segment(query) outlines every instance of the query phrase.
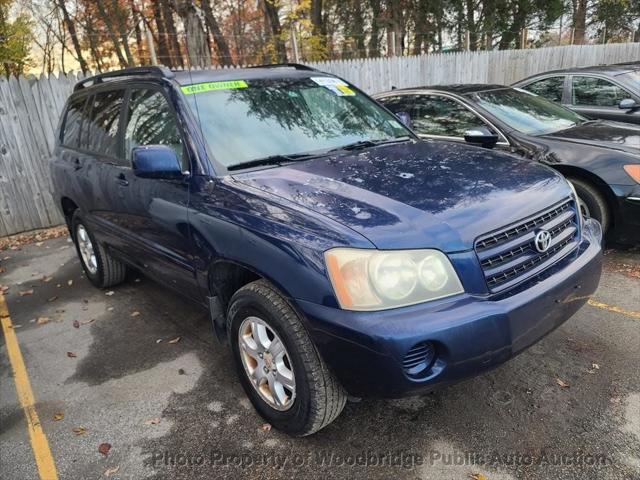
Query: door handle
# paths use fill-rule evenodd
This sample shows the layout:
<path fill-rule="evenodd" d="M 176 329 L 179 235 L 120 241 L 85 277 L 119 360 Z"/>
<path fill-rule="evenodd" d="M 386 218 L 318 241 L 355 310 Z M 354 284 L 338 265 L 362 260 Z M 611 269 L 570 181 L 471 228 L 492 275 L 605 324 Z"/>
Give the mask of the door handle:
<path fill-rule="evenodd" d="M 129 184 L 129 182 L 126 178 L 124 174 L 125 173 L 120 173 L 116 178 L 119 185 L 124 186 L 128 186 Z"/>

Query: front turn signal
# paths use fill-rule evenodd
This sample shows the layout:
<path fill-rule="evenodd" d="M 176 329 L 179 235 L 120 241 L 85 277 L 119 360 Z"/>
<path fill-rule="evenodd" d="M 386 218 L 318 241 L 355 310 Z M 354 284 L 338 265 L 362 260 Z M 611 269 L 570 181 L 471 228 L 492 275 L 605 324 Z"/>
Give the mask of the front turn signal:
<path fill-rule="evenodd" d="M 627 165 L 624 165 L 624 169 L 627 173 L 630 176 L 638 183 L 640 183 L 640 164 L 631 164 Z"/>

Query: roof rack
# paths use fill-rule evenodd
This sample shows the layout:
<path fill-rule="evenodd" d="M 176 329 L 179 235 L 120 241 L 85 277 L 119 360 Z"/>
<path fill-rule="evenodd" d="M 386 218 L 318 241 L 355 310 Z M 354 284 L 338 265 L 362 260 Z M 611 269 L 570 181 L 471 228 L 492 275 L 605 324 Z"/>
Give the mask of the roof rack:
<path fill-rule="evenodd" d="M 276 64 L 271 64 L 259 65 L 248 67 L 251 68 L 293 68 L 297 70 L 314 71 L 318 71 L 314 68 L 303 64 L 297 63 L 280 63 Z"/>
<path fill-rule="evenodd" d="M 83 79 L 74 85 L 74 91 L 85 88 L 90 81 L 92 85 L 101 83 L 106 79 L 133 76 L 152 76 L 162 78 L 172 78 L 176 75 L 171 70 L 163 66 L 145 66 L 143 67 L 133 67 L 111 72 L 103 73 Z"/>

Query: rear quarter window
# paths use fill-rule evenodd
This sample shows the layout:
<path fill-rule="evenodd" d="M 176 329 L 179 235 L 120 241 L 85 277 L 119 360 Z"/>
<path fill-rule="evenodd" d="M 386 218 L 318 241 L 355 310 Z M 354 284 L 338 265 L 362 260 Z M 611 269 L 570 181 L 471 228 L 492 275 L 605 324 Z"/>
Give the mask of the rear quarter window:
<path fill-rule="evenodd" d="M 75 148 L 79 147 L 81 131 L 83 111 L 86 99 L 86 97 L 70 99 L 66 112 L 60 139 L 62 144 L 68 147 Z"/>

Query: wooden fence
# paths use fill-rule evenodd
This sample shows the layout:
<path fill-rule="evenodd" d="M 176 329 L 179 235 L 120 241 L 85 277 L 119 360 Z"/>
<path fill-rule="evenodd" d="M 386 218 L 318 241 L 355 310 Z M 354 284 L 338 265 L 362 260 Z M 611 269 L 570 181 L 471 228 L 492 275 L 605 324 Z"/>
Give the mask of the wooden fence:
<path fill-rule="evenodd" d="M 54 134 L 65 100 L 81 76 L 71 74 L 66 76 L 0 78 L 0 236 L 61 224 L 63 220 L 50 192 L 51 184 L 48 163 L 54 144 Z M 640 61 L 640 43 L 552 47 L 541 49 L 451 53 L 401 57 L 321 62 L 311 63 L 316 68 L 341 76 L 370 93 L 386 90 L 393 86 L 397 88 L 450 83 L 488 83 L 509 84 L 527 76 L 552 69 L 629 61 Z"/>

